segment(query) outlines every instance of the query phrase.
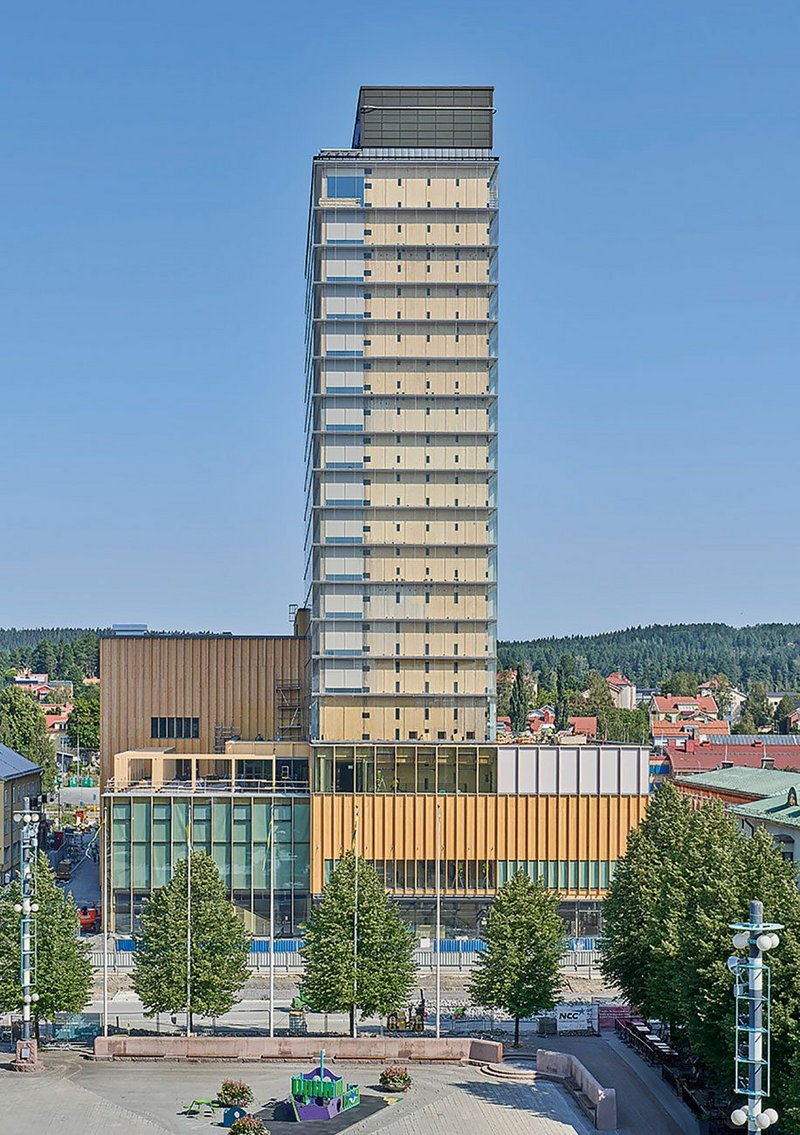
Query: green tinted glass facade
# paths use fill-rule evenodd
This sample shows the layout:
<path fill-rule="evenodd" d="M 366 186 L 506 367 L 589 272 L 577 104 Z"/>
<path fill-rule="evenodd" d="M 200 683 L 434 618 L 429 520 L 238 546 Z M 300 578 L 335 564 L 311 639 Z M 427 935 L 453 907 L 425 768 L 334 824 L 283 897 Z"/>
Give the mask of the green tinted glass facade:
<path fill-rule="evenodd" d="M 269 827 L 274 814 L 275 934 L 281 936 L 294 935 L 307 915 L 309 886 L 310 806 L 308 799 L 236 796 L 185 798 L 146 797 L 136 795 L 105 801 L 111 838 L 110 875 L 112 930 L 122 934 L 136 932 L 143 903 L 153 890 L 169 882 L 174 864 L 186 858 L 190 813 L 193 848 L 213 857 L 232 900 L 249 929 L 256 935 L 269 934 L 270 865 Z"/>

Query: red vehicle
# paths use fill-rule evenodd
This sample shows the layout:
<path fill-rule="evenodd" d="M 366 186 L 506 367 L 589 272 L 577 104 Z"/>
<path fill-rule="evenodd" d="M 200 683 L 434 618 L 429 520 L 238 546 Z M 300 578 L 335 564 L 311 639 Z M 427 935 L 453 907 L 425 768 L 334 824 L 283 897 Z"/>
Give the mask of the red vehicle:
<path fill-rule="evenodd" d="M 96 906 L 84 907 L 79 908 L 79 917 L 80 929 L 82 933 L 95 933 L 100 930 L 101 922 L 100 910 Z"/>

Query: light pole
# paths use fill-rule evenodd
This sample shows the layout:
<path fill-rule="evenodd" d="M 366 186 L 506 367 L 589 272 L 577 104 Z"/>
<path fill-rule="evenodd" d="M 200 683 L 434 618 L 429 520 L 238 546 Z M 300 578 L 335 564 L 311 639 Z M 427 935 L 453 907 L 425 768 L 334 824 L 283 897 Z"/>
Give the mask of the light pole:
<path fill-rule="evenodd" d="M 748 948 L 747 957 L 733 955 L 728 960 L 728 968 L 735 976 L 736 1020 L 735 1045 L 735 1091 L 746 1097 L 745 1106 L 735 1109 L 731 1115 L 731 1122 L 752 1132 L 763 1131 L 778 1121 L 778 1113 L 772 1108 L 762 1109 L 763 1102 L 769 1094 L 770 1000 L 770 971 L 763 959 L 764 953 L 776 947 L 780 940 L 776 931 L 783 929 L 782 924 L 763 922 L 763 902 L 754 899 L 750 904 L 749 922 L 732 924 L 734 946 L 738 949 Z"/>
<path fill-rule="evenodd" d="M 23 1016 L 22 1039 L 22 1052 L 18 1052 L 18 1062 L 35 1062 L 36 1056 L 32 1040 L 31 1005 L 39 1001 L 38 993 L 32 991 L 31 940 L 32 916 L 37 914 L 39 907 L 36 901 L 35 864 L 38 846 L 39 813 L 29 809 L 29 799 L 25 798 L 25 811 L 12 813 L 14 822 L 21 825 L 20 834 L 20 865 L 21 901 L 14 906 L 15 913 L 20 914 L 20 980 L 23 997 L 22 1012 Z"/>

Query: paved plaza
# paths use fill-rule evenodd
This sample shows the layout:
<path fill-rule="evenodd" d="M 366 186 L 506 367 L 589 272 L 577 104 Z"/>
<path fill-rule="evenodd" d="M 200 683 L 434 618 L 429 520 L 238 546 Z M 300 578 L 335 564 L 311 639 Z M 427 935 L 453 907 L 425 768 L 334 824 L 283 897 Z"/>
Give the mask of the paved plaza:
<path fill-rule="evenodd" d="M 220 1117 L 181 1116 L 182 1107 L 196 1097 L 212 1098 L 223 1077 L 243 1078 L 253 1087 L 259 1105 L 287 1095 L 290 1074 L 302 1070 L 289 1065 L 264 1066 L 247 1064 L 94 1064 L 73 1051 L 52 1051 L 45 1054 L 46 1070 L 36 1075 L 16 1074 L 0 1069 L 0 1135 L 15 1135 L 29 1127 L 41 1135 L 158 1135 L 192 1135 L 221 1132 Z M 475 1067 L 412 1066 L 413 1086 L 397 1103 L 347 1129 L 357 1135 L 385 1132 L 395 1135 L 448 1135 L 469 1130 L 469 1135 L 589 1135 L 591 1128 L 563 1090 L 549 1081 L 526 1085 L 494 1081 Z M 360 1084 L 366 1094 L 376 1094 L 379 1066 L 335 1065 L 346 1077 Z"/>

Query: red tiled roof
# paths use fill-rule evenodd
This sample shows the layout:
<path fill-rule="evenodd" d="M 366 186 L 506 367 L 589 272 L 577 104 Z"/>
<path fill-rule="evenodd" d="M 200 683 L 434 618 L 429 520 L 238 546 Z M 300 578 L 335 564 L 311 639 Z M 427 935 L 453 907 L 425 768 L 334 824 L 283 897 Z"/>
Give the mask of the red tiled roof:
<path fill-rule="evenodd" d="M 633 684 L 631 681 L 621 674 L 622 673 L 618 671 L 612 673 L 607 676 L 606 681 L 611 684 L 618 685 L 624 685 L 629 686 Z"/>
<path fill-rule="evenodd" d="M 707 722 L 691 721 L 680 721 L 676 722 L 660 721 L 654 723 L 652 727 L 653 737 L 701 736 L 706 735 L 730 735 L 730 727 L 729 722 L 715 719 Z"/>
<path fill-rule="evenodd" d="M 584 734 L 591 737 L 597 735 L 598 725 L 596 716 L 570 716 L 567 721 L 573 728 L 574 734 Z"/>
<path fill-rule="evenodd" d="M 680 711 L 681 707 L 691 707 L 700 712 L 716 715 L 719 711 L 715 699 L 711 696 L 705 696 L 683 697 L 671 695 L 665 696 L 654 695 L 653 704 L 656 711 L 664 713 L 675 713 Z"/>
<path fill-rule="evenodd" d="M 800 771 L 800 746 L 727 745 L 721 740 L 700 744 L 692 740 L 687 740 L 684 747 L 678 747 L 675 741 L 670 741 L 665 748 L 674 774 L 711 771 L 727 760 L 737 767 L 761 768 L 764 755 L 773 759 L 775 768 L 781 770 Z"/>

